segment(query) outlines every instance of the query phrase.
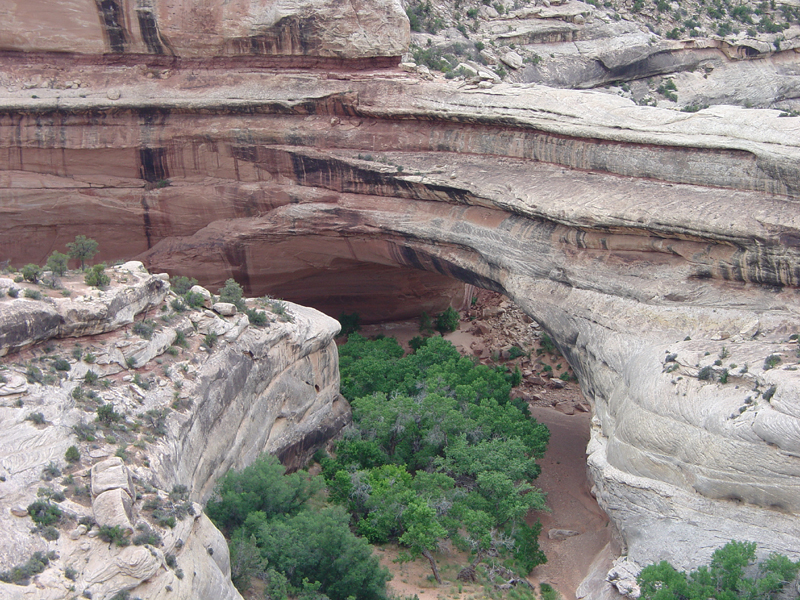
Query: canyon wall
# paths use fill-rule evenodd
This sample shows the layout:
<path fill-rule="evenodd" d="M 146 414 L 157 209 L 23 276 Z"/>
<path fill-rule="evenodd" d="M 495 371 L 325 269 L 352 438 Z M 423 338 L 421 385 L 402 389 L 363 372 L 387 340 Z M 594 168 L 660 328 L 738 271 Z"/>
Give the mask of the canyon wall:
<path fill-rule="evenodd" d="M 102 292 L 85 287 L 78 273 L 61 280 L 70 297 L 56 289 L 42 298 L 8 297 L 9 289 L 38 290 L 37 286 L 0 279 L 0 333 L 15 333 L 0 338 L 0 416 L 3 424 L 0 445 L 0 523 L 5 534 L 0 542 L 0 573 L 24 563 L 34 552 L 55 552 L 50 569 L 38 576 L 33 587 L 0 582 L 2 598 L 73 598 L 76 592 L 107 599 L 124 590 L 143 598 L 242 598 L 230 582 L 231 568 L 226 540 L 201 511 L 219 478 L 231 469 L 242 469 L 264 452 L 275 453 L 290 470 L 298 468 L 351 419 L 348 403 L 339 396 L 338 356 L 334 340 L 340 324 L 315 310 L 283 302 L 275 314 L 268 304 L 250 301 L 251 309 L 263 314 L 263 324 L 251 325 L 246 314 L 224 316 L 207 308 L 183 309 L 162 276 L 149 275 L 138 261 L 110 269 L 111 287 Z M 44 491 L 64 513 L 53 536 L 31 526 L 28 508 Z M 135 543 L 123 549 L 103 539 L 98 526 L 120 526 Z M 160 536 L 143 544 L 135 538 L 149 531 Z M 65 452 L 74 445 L 78 459 L 64 463 Z"/>
<path fill-rule="evenodd" d="M 329 75 L 323 73 L 179 71 L 154 79 L 137 67 L 118 65 L 94 81 L 90 72 L 58 71 L 59 80 L 87 79 L 90 87 L 4 99 L 0 116 L 0 234 L 3 255 L 16 264 L 41 260 L 80 232 L 97 238 L 107 260 L 135 254 L 153 269 L 207 276 L 215 285 L 232 275 L 252 288 L 275 282 L 302 295 L 302 278 L 316 276 L 316 298 L 344 272 L 378 275 L 403 290 L 415 287 L 409 268 L 507 293 L 549 332 L 576 372 L 596 415 L 588 459 L 598 500 L 620 530 L 628 557 L 639 564 L 666 558 L 682 569 L 698 564 L 731 538 L 757 541 L 761 552 L 780 551 L 797 559 L 800 458 L 800 387 L 796 369 L 800 270 L 800 154 L 797 118 L 779 118 L 778 112 L 716 107 L 690 114 L 638 105 L 606 94 L 510 85 L 452 87 L 395 71 Z M 183 475 L 198 469 L 165 460 L 164 467 Z M 33 79 L 39 66 L 17 74 Z"/>
<path fill-rule="evenodd" d="M 35 1 L 11 0 L 0 12 L 5 25 L 0 33 L 0 50 L 33 53 L 115 54 L 117 61 L 127 56 L 146 55 L 180 59 L 239 57 L 255 59 L 273 58 L 284 59 L 281 64 L 307 65 L 315 61 L 286 61 L 290 57 L 308 59 L 330 59 L 324 64 L 336 64 L 335 60 L 345 60 L 350 67 L 357 64 L 356 60 L 365 59 L 372 64 L 380 64 L 379 57 L 396 57 L 403 53 L 409 42 L 408 21 L 399 2 L 392 0 L 381 2 L 358 0 L 346 3 L 329 0 L 299 1 L 295 0 L 261 1 L 237 0 L 221 3 L 178 0 L 70 0 L 56 3 Z"/>

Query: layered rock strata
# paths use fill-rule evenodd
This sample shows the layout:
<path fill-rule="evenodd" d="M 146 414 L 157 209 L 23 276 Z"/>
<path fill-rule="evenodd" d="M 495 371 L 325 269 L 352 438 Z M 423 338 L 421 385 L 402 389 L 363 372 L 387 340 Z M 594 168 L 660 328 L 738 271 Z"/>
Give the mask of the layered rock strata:
<path fill-rule="evenodd" d="M 779 551 L 797 558 L 800 427 L 796 338 L 798 319 L 800 152 L 795 119 L 779 118 L 777 112 L 718 107 L 690 114 L 646 107 L 604 94 L 519 86 L 453 88 L 419 81 L 401 73 L 369 73 L 336 79 L 285 73 L 236 76 L 238 82 L 223 88 L 209 71 L 203 91 L 189 89 L 188 73 L 120 88 L 119 100 L 71 97 L 7 100 L 0 127 L 9 149 L 3 156 L 3 240 L 36 239 L 36 245 L 4 248 L 17 263 L 40 259 L 84 228 L 89 214 L 106 252 L 135 252 L 157 269 L 210 273 L 214 283 L 233 275 L 245 283 L 289 280 L 299 266 L 336 279 L 336 260 L 425 270 L 507 294 L 548 331 L 579 377 L 596 417 L 588 461 L 598 499 L 620 530 L 629 559 L 642 563 L 665 558 L 683 569 L 708 559 L 712 550 L 733 538 L 757 540 L 762 552 Z M 178 474 L 192 472 L 177 463 L 164 464 Z"/>
<path fill-rule="evenodd" d="M 393 0 L 381 3 L 359 0 L 345 4 L 322 0 L 298 2 L 291 0 L 249 2 L 243 0 L 221 3 L 200 3 L 181 0 L 71 0 L 55 5 L 45 2 L 14 2 L 3 11 L 5 25 L 0 35 L 0 51 L 45 52 L 96 55 L 112 52 L 121 58 L 127 55 L 148 55 L 205 60 L 222 57 L 320 59 L 344 59 L 351 68 L 359 58 L 374 64 L 381 64 L 377 57 L 398 57 L 407 47 L 409 39 L 408 21 L 399 3 Z M 280 65 L 315 65 L 313 60 L 282 61 Z"/>
<path fill-rule="evenodd" d="M 241 598 L 231 583 L 227 542 L 201 511 L 217 480 L 231 468 L 243 468 L 263 452 L 276 453 L 289 468 L 296 468 L 350 420 L 349 406 L 338 394 L 338 357 L 333 338 L 340 328 L 337 322 L 314 310 L 283 302 L 275 313 L 267 302 L 248 302 L 265 323 L 251 326 L 247 315 L 222 307 L 189 309 L 169 291 L 164 276 L 150 276 L 137 261 L 110 269 L 112 283 L 109 291 L 83 290 L 73 275 L 62 280 L 71 297 L 53 291 L 41 299 L 0 298 L 0 325 L 45 322 L 25 338 L 46 342 L 25 347 L 16 336 L 3 336 L 4 349 L 23 350 L 5 355 L 0 366 L 0 414 L 2 421 L 0 476 L 0 572 L 23 563 L 36 551 L 56 553 L 50 568 L 34 578 L 35 587 L 0 583 L 2 598 L 70 598 L 85 591 L 102 598 L 124 590 L 145 598 Z M 71 314 L 65 307 L 86 305 L 94 327 L 81 337 L 59 338 L 59 330 L 40 318 L 39 306 L 50 308 L 57 315 Z M 26 509 L 38 498 L 63 512 L 54 526 L 33 528 Z M 104 528 L 115 528 L 135 544 L 119 548 Z M 96 306 L 119 303 L 126 297 L 132 304 L 101 315 Z M 134 326 L 119 315 L 141 313 Z M 69 463 L 67 449 L 74 445 L 78 451 Z M 16 289 L 37 289 L 33 284 L 18 283 Z"/>

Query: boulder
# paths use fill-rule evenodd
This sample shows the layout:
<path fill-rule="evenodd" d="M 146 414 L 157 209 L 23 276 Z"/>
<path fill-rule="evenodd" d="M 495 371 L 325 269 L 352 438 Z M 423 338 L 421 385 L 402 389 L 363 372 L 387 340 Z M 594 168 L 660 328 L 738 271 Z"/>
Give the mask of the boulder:
<path fill-rule="evenodd" d="M 134 531 L 131 523 L 133 498 L 125 491 L 119 488 L 115 488 L 101 493 L 93 499 L 92 504 L 93 515 L 96 523 L 101 526 L 108 526 L 113 527 L 118 526 L 127 531 Z"/>
<path fill-rule="evenodd" d="M 523 66 L 524 62 L 522 57 L 518 53 L 511 51 L 501 56 L 501 61 L 511 68 L 514 69 L 519 69 Z"/>
<path fill-rule="evenodd" d="M 232 316 L 237 313 L 237 309 L 235 305 L 231 303 L 217 302 L 212 305 L 212 310 L 219 314 L 223 316 Z"/>
<path fill-rule="evenodd" d="M 580 535 L 580 532 L 574 530 L 560 529 L 549 529 L 548 532 L 548 539 L 560 541 L 574 536 Z"/>
<path fill-rule="evenodd" d="M 117 457 L 113 457 L 99 462 L 92 466 L 91 471 L 91 483 L 93 496 L 97 496 L 109 490 L 116 489 L 121 489 L 127 492 L 129 497 L 135 497 L 135 490 L 129 469 L 125 465 L 121 458 Z"/>

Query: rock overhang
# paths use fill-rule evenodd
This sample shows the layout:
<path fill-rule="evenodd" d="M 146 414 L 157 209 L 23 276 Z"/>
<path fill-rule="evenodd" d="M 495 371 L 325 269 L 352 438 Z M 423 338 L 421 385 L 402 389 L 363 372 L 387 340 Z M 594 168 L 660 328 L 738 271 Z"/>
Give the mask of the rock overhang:
<path fill-rule="evenodd" d="M 717 108 L 689 115 L 644 107 L 598 94 L 501 85 L 490 91 L 451 89 L 387 72 L 335 80 L 280 73 L 261 77 L 258 93 L 246 86 L 208 98 L 181 88 L 148 82 L 122 90 L 121 102 L 86 98 L 8 102 L 0 121 L 12 149 L 2 165 L 13 184 L 2 191 L 8 217 L 3 235 L 40 235 L 50 246 L 81 232 L 90 213 L 126 233 L 119 248 L 167 271 L 190 264 L 219 283 L 232 274 L 249 281 L 289 280 L 301 262 L 337 274 L 331 256 L 359 264 L 422 269 L 507 293 L 547 329 L 577 372 L 598 417 L 588 460 L 601 502 L 622 531 L 630 557 L 641 561 L 670 558 L 686 567 L 704 558 L 693 545 L 700 538 L 706 550 L 737 535 L 756 539 L 764 549 L 791 553 L 800 534 L 790 518 L 797 512 L 797 380 L 792 371 L 762 369 L 764 357 L 779 352 L 789 364 L 796 346 L 788 337 L 797 329 L 798 139 L 772 112 Z M 113 158 L 104 170 L 86 162 L 100 151 Z M 22 248 L 16 262 L 44 258 L 30 253 Z M 706 365 L 716 374 L 711 380 L 698 377 Z M 663 552 L 667 535 L 682 539 Z M 724 344 L 730 357 L 714 364 Z M 67 197 L 69 209 L 53 211 Z"/>

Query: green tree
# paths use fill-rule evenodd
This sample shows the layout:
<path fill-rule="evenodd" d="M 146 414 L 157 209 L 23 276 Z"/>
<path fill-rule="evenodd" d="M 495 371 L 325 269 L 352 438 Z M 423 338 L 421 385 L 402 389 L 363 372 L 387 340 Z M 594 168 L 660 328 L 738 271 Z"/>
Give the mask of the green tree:
<path fill-rule="evenodd" d="M 284 476 L 285 469 L 274 456 L 264 454 L 251 465 L 240 472 L 230 471 L 221 479 L 214 497 L 207 504 L 206 511 L 208 515 L 217 526 L 229 532 L 241 526 L 251 513 L 262 512 L 267 519 L 280 514 L 295 514 L 315 494 L 322 488 L 322 482 L 319 478 L 311 479 L 299 472 Z"/>
<path fill-rule="evenodd" d="M 22 267 L 21 272 L 22 276 L 25 280 L 33 283 L 37 282 L 41 274 L 42 270 L 40 266 L 32 263 L 29 263 Z"/>
<path fill-rule="evenodd" d="M 386 598 L 385 584 L 390 578 L 388 571 L 380 565 L 366 540 L 354 536 L 348 526 L 349 517 L 341 507 L 327 507 L 320 510 L 304 510 L 293 516 L 268 518 L 261 511 L 250 514 L 244 526 L 245 533 L 254 535 L 263 557 L 276 570 L 285 574 L 293 587 L 298 590 L 304 589 L 304 581 L 320 584 L 319 589 L 332 600 L 346 600 L 351 597 L 357 600 L 382 600 Z"/>
<path fill-rule="evenodd" d="M 101 289 L 104 288 L 110 284 L 110 277 L 105 273 L 106 263 L 100 263 L 90 267 L 89 271 L 85 273 L 84 280 L 87 285 Z"/>
<path fill-rule="evenodd" d="M 46 264 L 46 268 L 51 271 L 56 275 L 63 276 L 66 272 L 68 268 L 69 255 L 56 251 L 54 251 L 48 258 Z"/>
<path fill-rule="evenodd" d="M 400 543 L 408 547 L 410 551 L 410 557 L 415 558 L 420 555 L 424 556 L 429 562 L 435 579 L 440 586 L 442 582 L 434 557 L 431 552 L 438 547 L 438 540 L 446 536 L 447 532 L 437 519 L 436 510 L 425 502 L 421 500 L 414 500 L 404 513 L 405 532 L 400 538 Z"/>
<path fill-rule="evenodd" d="M 455 331 L 458 327 L 460 316 L 458 312 L 450 306 L 444 312 L 439 314 L 436 319 L 436 330 L 442 334 Z"/>
<path fill-rule="evenodd" d="M 85 262 L 92 259 L 98 253 L 98 242 L 83 235 L 77 235 L 74 242 L 67 243 L 68 254 L 70 258 L 75 259 L 80 261 L 82 271 L 85 271 Z"/>
<path fill-rule="evenodd" d="M 431 561 L 435 540 L 448 537 L 461 548 L 475 551 L 474 567 L 486 555 L 504 555 L 526 573 L 546 559 L 537 546 L 541 525 L 527 526 L 524 519 L 531 509 L 544 509 L 544 495 L 529 482 L 541 472 L 535 461 L 543 455 L 549 438 L 548 429 L 531 418 L 526 404 L 510 400 L 510 377 L 504 370 L 488 368 L 460 355 L 453 345 L 440 337 L 431 338 L 412 355 L 405 356 L 395 339 L 368 340 L 354 333 L 340 349 L 341 389 L 353 406 L 353 425 L 336 445 L 336 457 L 321 461 L 332 499 L 348 507 L 357 530 L 375 544 L 395 540 Z M 429 520 L 419 502 L 435 509 L 435 521 Z"/>

